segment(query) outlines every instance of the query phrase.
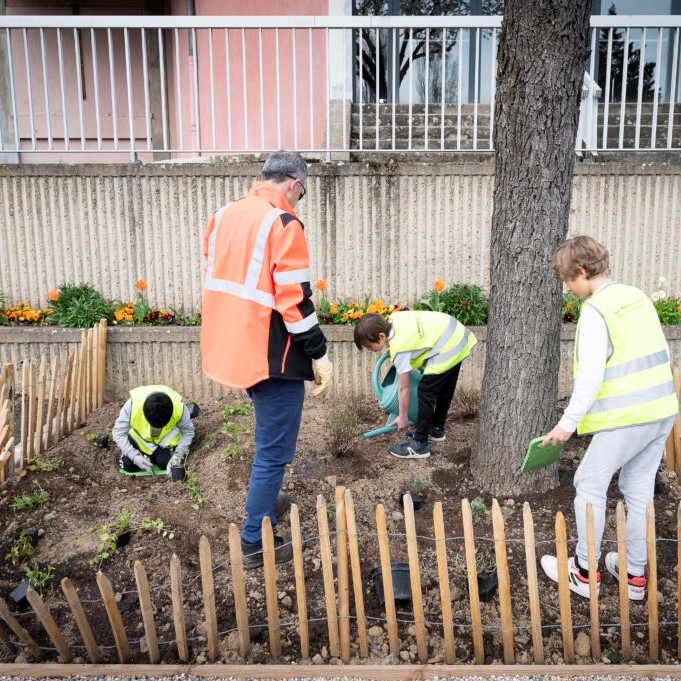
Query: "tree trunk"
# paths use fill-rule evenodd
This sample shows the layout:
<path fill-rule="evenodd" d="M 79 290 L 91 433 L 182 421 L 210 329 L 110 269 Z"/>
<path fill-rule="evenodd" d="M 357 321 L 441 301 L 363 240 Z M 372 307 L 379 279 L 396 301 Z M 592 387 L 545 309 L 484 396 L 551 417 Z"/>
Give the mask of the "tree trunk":
<path fill-rule="evenodd" d="M 519 471 L 529 440 L 547 432 L 557 421 L 556 404 L 560 342 L 561 283 L 555 279 L 550 266 L 553 253 L 566 238 L 582 81 L 587 57 L 591 0 L 506 0 L 499 46 L 494 128 L 495 164 L 494 204 L 491 230 L 490 301 L 478 444 L 471 461 L 472 474 L 483 490 L 499 496 L 549 490 L 558 484 L 556 466 L 526 475 Z"/>

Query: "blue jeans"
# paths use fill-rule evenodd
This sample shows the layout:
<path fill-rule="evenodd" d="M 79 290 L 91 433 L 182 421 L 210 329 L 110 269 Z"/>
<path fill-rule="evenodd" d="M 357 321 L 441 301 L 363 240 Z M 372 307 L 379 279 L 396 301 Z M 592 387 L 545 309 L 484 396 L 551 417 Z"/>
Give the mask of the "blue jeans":
<path fill-rule="evenodd" d="M 295 380 L 267 379 L 249 388 L 247 392 L 253 403 L 255 412 L 255 439 L 256 449 L 251 471 L 249 488 L 246 504 L 247 516 L 242 529 L 242 538 L 249 542 L 257 542 L 261 540 L 261 524 L 264 517 L 269 515 L 273 528 L 277 522 L 273 512 L 275 502 L 283 480 L 286 465 L 293 461 L 301 420 L 304 397 L 304 382 Z"/>

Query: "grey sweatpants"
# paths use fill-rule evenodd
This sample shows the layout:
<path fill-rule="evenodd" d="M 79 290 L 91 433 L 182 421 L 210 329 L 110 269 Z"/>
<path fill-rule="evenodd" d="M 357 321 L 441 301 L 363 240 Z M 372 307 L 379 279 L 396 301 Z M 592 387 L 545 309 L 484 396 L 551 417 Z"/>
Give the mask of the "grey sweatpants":
<path fill-rule="evenodd" d="M 675 416 L 660 421 L 596 433 L 574 476 L 576 495 L 574 504 L 578 538 L 576 553 L 581 567 L 588 568 L 586 509 L 588 501 L 593 505 L 596 557 L 598 561 L 605 523 L 606 501 L 608 487 L 614 473 L 620 468 L 619 487 L 625 499 L 627 510 L 626 531 L 627 553 L 627 572 L 637 576 L 644 575 L 646 562 L 646 505 L 653 499 L 655 477 L 664 449 L 666 440 L 673 426 Z"/>

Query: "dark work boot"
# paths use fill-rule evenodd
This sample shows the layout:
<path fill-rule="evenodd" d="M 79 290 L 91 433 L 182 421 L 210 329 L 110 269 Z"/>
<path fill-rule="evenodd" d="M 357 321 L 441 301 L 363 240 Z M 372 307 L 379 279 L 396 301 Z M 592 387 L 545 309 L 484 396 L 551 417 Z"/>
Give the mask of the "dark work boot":
<path fill-rule="evenodd" d="M 262 541 L 250 543 L 242 538 L 241 543 L 243 566 L 245 570 L 255 569 L 263 566 L 264 562 Z M 279 537 L 275 531 L 274 536 L 275 558 L 275 563 L 279 564 L 288 562 L 293 559 L 293 548 L 289 537 Z"/>
<path fill-rule="evenodd" d="M 291 504 L 289 496 L 286 492 L 280 491 L 276 499 L 273 510 L 275 517 L 279 520 L 283 517 L 286 512 L 290 509 Z"/>

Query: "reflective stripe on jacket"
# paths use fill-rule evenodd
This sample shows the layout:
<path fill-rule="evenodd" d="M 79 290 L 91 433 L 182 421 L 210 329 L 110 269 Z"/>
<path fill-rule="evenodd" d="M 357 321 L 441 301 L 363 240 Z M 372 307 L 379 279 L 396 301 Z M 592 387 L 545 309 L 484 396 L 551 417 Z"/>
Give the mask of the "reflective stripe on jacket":
<path fill-rule="evenodd" d="M 606 361 L 604 378 L 595 401 L 577 428 L 579 435 L 662 420 L 678 413 L 678 400 L 675 394 L 669 359 L 669 350 L 655 308 L 645 294 L 637 288 L 618 284 L 609 284 L 584 302 L 600 312 L 606 324 L 613 352 Z M 575 340 L 574 369 L 575 377 L 578 370 L 577 351 L 580 328 L 578 324 Z"/>
<path fill-rule="evenodd" d="M 204 237 L 205 278 L 202 311 L 201 348 L 203 370 L 210 379 L 233 388 L 243 389 L 269 378 L 313 380 L 311 359 L 322 357 L 326 352 L 326 340 L 320 328 L 311 296 L 308 251 L 302 224 L 283 194 L 269 182 L 256 182 L 247 196 L 222 208 L 209 220 Z"/>
<path fill-rule="evenodd" d="M 151 455 L 157 446 L 172 447 L 177 446 L 181 435 L 180 430 L 176 427 L 183 414 L 184 404 L 181 396 L 172 388 L 163 385 L 140 386 L 130 391 L 131 404 L 130 429 L 129 435 L 133 438 L 143 453 Z M 161 430 L 158 436 L 152 436 L 151 426 L 143 413 L 144 402 L 149 395 L 158 392 L 166 394 L 173 402 L 173 411 L 170 420 Z"/>
<path fill-rule="evenodd" d="M 408 352 L 412 354 L 411 364 L 413 368 L 425 367 L 424 374 L 442 374 L 465 359 L 478 341 L 472 332 L 452 316 L 440 312 L 426 311 L 403 311 L 393 313 L 389 320 L 393 327 L 394 333 L 389 342 L 391 361 L 399 352 Z M 416 351 L 422 351 L 422 353 L 414 356 Z"/>

